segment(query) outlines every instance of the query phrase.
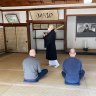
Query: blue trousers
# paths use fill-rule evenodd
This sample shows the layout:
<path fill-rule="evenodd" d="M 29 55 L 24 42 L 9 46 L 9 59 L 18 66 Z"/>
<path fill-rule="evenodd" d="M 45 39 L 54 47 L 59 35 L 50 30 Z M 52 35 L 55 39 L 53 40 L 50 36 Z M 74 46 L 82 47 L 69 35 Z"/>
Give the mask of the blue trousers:
<path fill-rule="evenodd" d="M 48 73 L 48 70 L 47 69 L 43 69 L 39 74 L 38 72 L 38 77 L 35 79 L 34 80 L 24 79 L 24 82 L 37 82 L 42 78 Z"/>
<path fill-rule="evenodd" d="M 79 73 L 79 79 L 81 80 L 83 77 L 85 73 L 84 69 L 83 71 L 82 69 Z M 80 85 L 80 82 L 74 83 L 75 84 L 71 83 L 65 81 L 65 84 L 72 85 Z M 62 75 L 65 79 L 66 73 L 62 71 Z"/>

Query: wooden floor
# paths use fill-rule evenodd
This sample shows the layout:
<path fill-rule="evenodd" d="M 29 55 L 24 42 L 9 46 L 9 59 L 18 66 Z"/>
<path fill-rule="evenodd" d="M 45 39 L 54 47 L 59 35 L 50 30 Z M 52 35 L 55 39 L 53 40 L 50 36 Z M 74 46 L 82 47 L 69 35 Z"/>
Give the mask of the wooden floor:
<path fill-rule="evenodd" d="M 48 75 L 37 83 L 24 83 L 23 80 L 22 60 L 27 56 L 27 54 L 13 53 L 11 54 L 0 56 L 0 96 L 96 96 L 96 55 L 78 55 L 77 57 L 82 60 L 83 64 L 83 66 L 86 72 L 85 76 L 81 81 L 81 85 L 79 86 L 66 85 L 65 86 L 64 81 L 61 75 L 62 67 L 62 63 L 64 59 L 68 57 L 68 55 L 64 54 L 58 54 L 58 60 L 60 64 L 60 67 L 56 68 L 50 67 L 48 66 L 48 62 L 45 58 L 45 54 L 43 53 L 38 53 L 37 56 L 43 68 L 47 68 L 49 71 Z"/>

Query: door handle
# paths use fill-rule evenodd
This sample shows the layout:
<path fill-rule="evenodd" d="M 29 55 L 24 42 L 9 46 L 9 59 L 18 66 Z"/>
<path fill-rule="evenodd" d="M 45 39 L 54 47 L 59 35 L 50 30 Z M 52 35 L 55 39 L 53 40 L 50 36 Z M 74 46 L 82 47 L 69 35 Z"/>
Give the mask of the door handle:
<path fill-rule="evenodd" d="M 24 41 L 27 43 L 28 43 L 28 41 Z"/>

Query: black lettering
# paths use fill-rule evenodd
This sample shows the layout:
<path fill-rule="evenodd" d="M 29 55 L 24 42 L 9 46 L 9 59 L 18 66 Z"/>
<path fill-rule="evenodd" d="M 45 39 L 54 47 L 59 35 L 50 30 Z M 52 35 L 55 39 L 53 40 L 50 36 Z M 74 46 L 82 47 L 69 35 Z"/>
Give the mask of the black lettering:
<path fill-rule="evenodd" d="M 42 13 L 37 13 L 36 17 L 39 18 L 43 17 L 42 16 Z"/>
<path fill-rule="evenodd" d="M 37 13 L 36 17 L 39 18 L 51 18 L 53 15 L 53 13 Z"/>

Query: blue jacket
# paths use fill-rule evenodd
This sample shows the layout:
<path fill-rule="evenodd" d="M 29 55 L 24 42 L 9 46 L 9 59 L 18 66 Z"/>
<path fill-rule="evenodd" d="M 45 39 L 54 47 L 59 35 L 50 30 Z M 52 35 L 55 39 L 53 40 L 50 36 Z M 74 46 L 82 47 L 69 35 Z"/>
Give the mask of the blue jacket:
<path fill-rule="evenodd" d="M 65 59 L 63 63 L 63 71 L 66 75 L 65 78 L 65 82 L 72 83 L 79 83 L 80 81 L 79 74 L 82 69 L 82 64 L 80 60 L 75 57 L 70 57 L 66 59 Z"/>

